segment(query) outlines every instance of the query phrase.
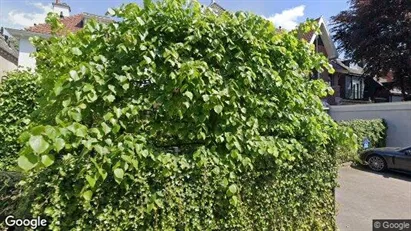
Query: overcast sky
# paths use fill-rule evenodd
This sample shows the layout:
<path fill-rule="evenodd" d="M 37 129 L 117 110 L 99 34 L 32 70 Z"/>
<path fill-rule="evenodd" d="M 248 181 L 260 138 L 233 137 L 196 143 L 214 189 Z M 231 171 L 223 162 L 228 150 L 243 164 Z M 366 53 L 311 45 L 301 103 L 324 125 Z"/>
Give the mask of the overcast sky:
<path fill-rule="evenodd" d="M 269 19 L 274 22 L 276 26 L 281 26 L 287 29 L 292 29 L 300 22 L 304 21 L 308 18 L 317 18 L 323 15 L 327 22 L 330 17 L 348 8 L 347 0 L 217 0 L 216 2 L 229 11 L 250 11 Z M 43 23 L 46 15 L 51 9 L 51 4 L 55 0 L 0 0 L 0 26 L 16 28 L 22 28 L 30 26 L 36 23 Z M 61 0 L 70 5 L 72 10 L 71 14 L 86 12 L 100 15 L 104 15 L 108 8 L 119 6 L 124 3 L 135 2 L 142 5 L 142 0 L 133 1 L 129 0 Z M 211 0 L 199 0 L 204 4 L 209 4 Z"/>

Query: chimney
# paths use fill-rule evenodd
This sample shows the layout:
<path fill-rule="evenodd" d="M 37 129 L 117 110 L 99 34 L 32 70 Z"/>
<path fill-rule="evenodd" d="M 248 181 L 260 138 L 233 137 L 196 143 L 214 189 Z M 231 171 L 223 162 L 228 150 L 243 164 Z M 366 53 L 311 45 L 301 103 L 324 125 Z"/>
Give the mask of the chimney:
<path fill-rule="evenodd" d="M 61 0 L 55 0 L 55 1 L 52 5 L 53 12 L 58 14 L 59 16 L 60 14 L 60 18 L 69 17 L 70 15 L 71 9 L 69 5 L 60 1 Z"/>

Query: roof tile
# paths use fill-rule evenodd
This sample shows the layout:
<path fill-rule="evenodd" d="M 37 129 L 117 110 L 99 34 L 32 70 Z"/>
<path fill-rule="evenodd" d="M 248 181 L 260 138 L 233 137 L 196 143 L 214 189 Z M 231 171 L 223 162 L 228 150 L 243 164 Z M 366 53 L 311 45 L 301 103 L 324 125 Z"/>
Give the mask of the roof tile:
<path fill-rule="evenodd" d="M 86 13 L 80 13 L 82 14 L 78 14 L 71 16 L 63 18 L 60 20 L 61 22 L 65 27 L 67 29 L 71 32 L 76 32 L 81 29 L 83 28 L 85 19 L 92 18 L 102 23 L 108 23 L 113 21 L 113 20 L 109 18 L 104 16 L 100 16 L 92 14 Z M 24 29 L 27 31 L 44 34 L 50 34 L 51 32 L 51 26 L 45 23 L 44 24 L 40 24 Z"/>
<path fill-rule="evenodd" d="M 75 32 L 83 28 L 83 24 L 84 14 L 79 14 L 67 17 L 61 19 L 61 23 L 71 32 Z M 45 24 L 39 24 L 25 29 L 28 31 L 38 33 L 46 34 L 50 34 L 51 32 L 51 26 L 47 24 L 43 23 Z"/>

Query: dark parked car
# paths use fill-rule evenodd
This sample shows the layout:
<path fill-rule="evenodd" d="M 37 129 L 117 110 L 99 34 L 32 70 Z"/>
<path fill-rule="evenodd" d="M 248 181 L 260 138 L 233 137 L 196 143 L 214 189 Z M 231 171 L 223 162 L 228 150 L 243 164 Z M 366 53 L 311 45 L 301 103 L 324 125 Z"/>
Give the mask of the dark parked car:
<path fill-rule="evenodd" d="M 363 163 L 369 166 L 372 170 L 377 171 L 383 171 L 387 169 L 391 169 L 396 170 L 411 172 L 411 147 L 403 148 L 393 148 L 388 147 L 384 148 L 379 148 L 371 149 L 367 150 L 360 154 L 360 158 Z"/>

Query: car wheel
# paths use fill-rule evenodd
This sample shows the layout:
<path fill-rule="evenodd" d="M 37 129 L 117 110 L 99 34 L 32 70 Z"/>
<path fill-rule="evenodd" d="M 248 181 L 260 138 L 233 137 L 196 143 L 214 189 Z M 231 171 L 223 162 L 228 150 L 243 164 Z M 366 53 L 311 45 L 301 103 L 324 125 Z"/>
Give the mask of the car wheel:
<path fill-rule="evenodd" d="M 380 172 L 386 169 L 387 167 L 387 165 L 385 161 L 382 157 L 377 155 L 372 155 L 374 156 L 369 157 L 367 163 L 368 161 L 368 166 L 374 171 Z"/>

